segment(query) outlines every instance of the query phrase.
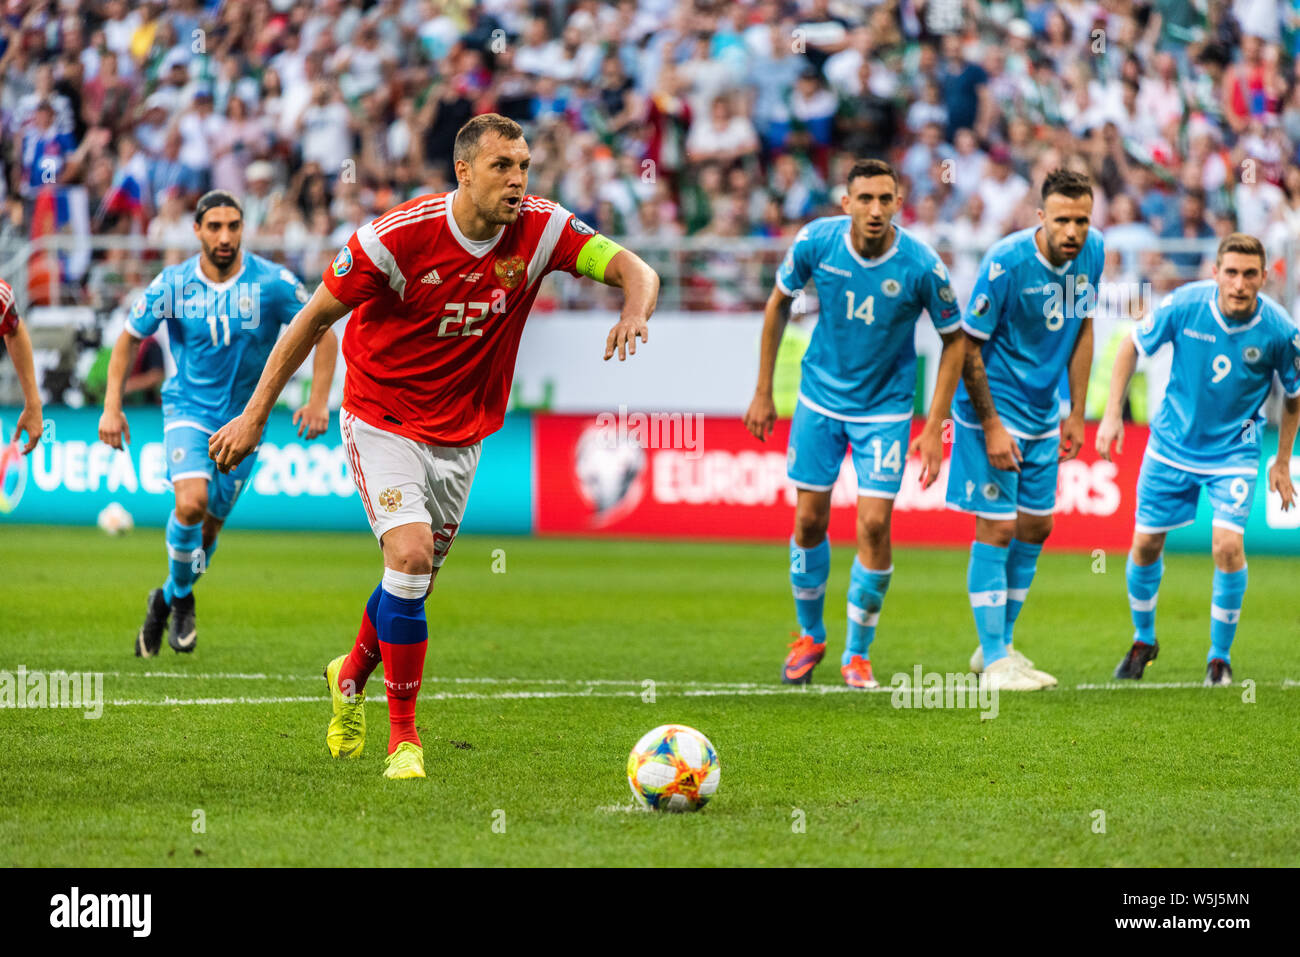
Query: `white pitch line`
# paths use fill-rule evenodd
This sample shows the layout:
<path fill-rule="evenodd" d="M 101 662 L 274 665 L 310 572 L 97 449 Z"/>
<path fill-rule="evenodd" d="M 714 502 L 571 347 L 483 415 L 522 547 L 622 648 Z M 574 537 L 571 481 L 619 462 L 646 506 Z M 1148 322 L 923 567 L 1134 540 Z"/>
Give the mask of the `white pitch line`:
<path fill-rule="evenodd" d="M 561 679 L 505 677 L 454 677 L 426 676 L 422 678 L 422 684 L 470 684 L 568 686 L 619 686 L 643 688 L 647 680 L 653 680 L 655 687 L 671 687 L 741 689 L 769 687 L 760 682 L 719 682 L 679 681 L 655 679 Z M 156 679 L 281 681 L 285 682 L 298 681 L 321 682 L 321 675 L 248 673 L 152 672 L 108 671 L 98 673 L 107 677 L 129 679 Z M 39 669 L 45 673 L 51 673 L 65 669 Z M 37 669 L 31 669 L 28 673 L 37 673 Z"/>
<path fill-rule="evenodd" d="M 727 697 L 850 694 L 864 693 L 891 694 L 897 689 L 886 685 L 876 689 L 856 689 L 845 686 L 822 686 L 808 685 L 795 687 L 755 687 L 697 688 L 665 694 L 670 697 Z M 435 692 L 419 695 L 422 701 L 459 700 L 507 700 L 585 698 L 641 698 L 640 691 L 597 691 L 589 689 L 570 691 Z M 247 704 L 325 703 L 329 698 L 320 696 L 176 698 L 153 699 L 113 699 L 109 703 L 115 706 L 193 706 Z M 1156 690 L 1202 688 L 1199 682 L 1171 682 L 1144 684 L 1081 684 L 1066 690 L 1089 691 L 1124 691 L 1141 688 Z M 1272 687 L 1287 689 L 1300 687 L 1300 681 L 1287 679 L 1277 683 L 1256 682 L 1257 686 Z M 387 705 L 386 696 L 376 696 L 371 702 Z M 904 685 L 903 691 L 909 693 L 914 690 Z M 1034 697 L 1030 692 L 1016 697 Z"/>
<path fill-rule="evenodd" d="M 236 697 L 234 698 L 209 698 L 146 700 L 125 700 L 115 699 L 108 702 L 110 705 L 119 707 L 140 706 L 195 706 L 245 704 L 260 705 L 290 703 L 319 703 L 329 701 L 323 697 Z"/>

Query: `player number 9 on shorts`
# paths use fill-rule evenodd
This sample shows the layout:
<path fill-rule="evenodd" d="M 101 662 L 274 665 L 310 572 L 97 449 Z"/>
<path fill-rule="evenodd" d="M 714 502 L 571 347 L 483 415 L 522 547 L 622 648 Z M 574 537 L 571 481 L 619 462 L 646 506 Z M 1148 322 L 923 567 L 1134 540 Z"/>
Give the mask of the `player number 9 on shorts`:
<path fill-rule="evenodd" d="M 1234 501 L 1234 507 L 1239 509 L 1243 507 L 1249 495 L 1250 489 L 1248 484 L 1245 479 L 1239 477 L 1230 482 L 1229 491 Z"/>

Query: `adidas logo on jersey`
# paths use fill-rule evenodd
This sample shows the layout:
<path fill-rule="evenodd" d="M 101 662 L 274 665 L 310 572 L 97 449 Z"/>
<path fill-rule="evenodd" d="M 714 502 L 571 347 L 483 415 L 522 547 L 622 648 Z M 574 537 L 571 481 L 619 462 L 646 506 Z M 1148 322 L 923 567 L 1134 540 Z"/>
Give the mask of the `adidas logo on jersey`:
<path fill-rule="evenodd" d="M 436 269 L 433 269 L 421 279 L 422 283 L 435 285 L 440 284 L 443 282 Z"/>

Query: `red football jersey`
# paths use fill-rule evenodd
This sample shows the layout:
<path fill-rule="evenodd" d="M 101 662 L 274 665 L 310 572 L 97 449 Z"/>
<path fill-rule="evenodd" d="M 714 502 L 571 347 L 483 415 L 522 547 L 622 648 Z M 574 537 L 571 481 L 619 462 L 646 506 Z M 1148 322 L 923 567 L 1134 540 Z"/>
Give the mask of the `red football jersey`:
<path fill-rule="evenodd" d="M 3 280 L 0 280 L 0 336 L 8 335 L 16 329 L 19 319 L 14 294 L 9 284 Z"/>
<path fill-rule="evenodd" d="M 574 272 L 579 251 L 596 233 L 554 201 L 525 195 L 517 221 L 503 227 L 494 238 L 480 243 L 464 237 L 451 214 L 454 192 L 421 196 L 400 205 L 356 231 L 323 274 L 326 286 L 339 301 L 354 308 L 342 344 L 347 367 L 343 404 L 355 416 L 375 427 L 439 446 L 469 446 L 500 428 L 503 422 L 522 330 L 544 274 L 559 269 Z"/>

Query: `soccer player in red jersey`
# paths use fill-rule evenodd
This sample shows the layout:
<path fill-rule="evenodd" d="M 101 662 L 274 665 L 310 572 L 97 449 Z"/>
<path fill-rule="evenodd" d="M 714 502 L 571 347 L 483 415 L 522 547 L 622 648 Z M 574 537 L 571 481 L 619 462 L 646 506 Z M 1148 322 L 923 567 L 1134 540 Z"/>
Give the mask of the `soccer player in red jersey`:
<path fill-rule="evenodd" d="M 363 687 L 370 673 L 383 660 L 391 728 L 385 777 L 424 777 L 423 754 L 414 719 L 427 642 L 424 601 L 458 531 L 484 438 L 502 426 L 522 330 L 544 274 L 560 269 L 624 289 L 622 316 L 606 337 L 604 359 L 636 352 L 636 340 L 648 341 L 647 322 L 657 301 L 659 279 L 648 265 L 553 202 L 526 193 L 530 154 L 519 125 L 494 113 L 472 118 L 457 134 L 453 156 L 458 189 L 414 198 L 357 230 L 324 273 L 324 281 L 278 343 L 244 412 L 212 436 L 209 453 L 222 471 L 232 468 L 255 448 L 277 396 L 323 332 L 351 311 L 342 344 L 347 367 L 341 427 L 355 482 L 384 557 L 384 578 L 369 600 L 354 648 L 325 668 L 334 710 L 326 742 L 334 757 L 359 757 L 364 743 Z"/>
<path fill-rule="evenodd" d="M 27 432 L 27 442 L 22 448 L 22 454 L 29 454 L 41 439 L 43 419 L 42 406 L 34 365 L 32 343 L 25 327 L 20 321 L 13 290 L 7 282 L 0 280 L 0 338 L 4 339 L 6 349 L 14 364 L 24 398 L 24 407 L 18 418 L 10 443 L 16 446 L 23 431 Z"/>

